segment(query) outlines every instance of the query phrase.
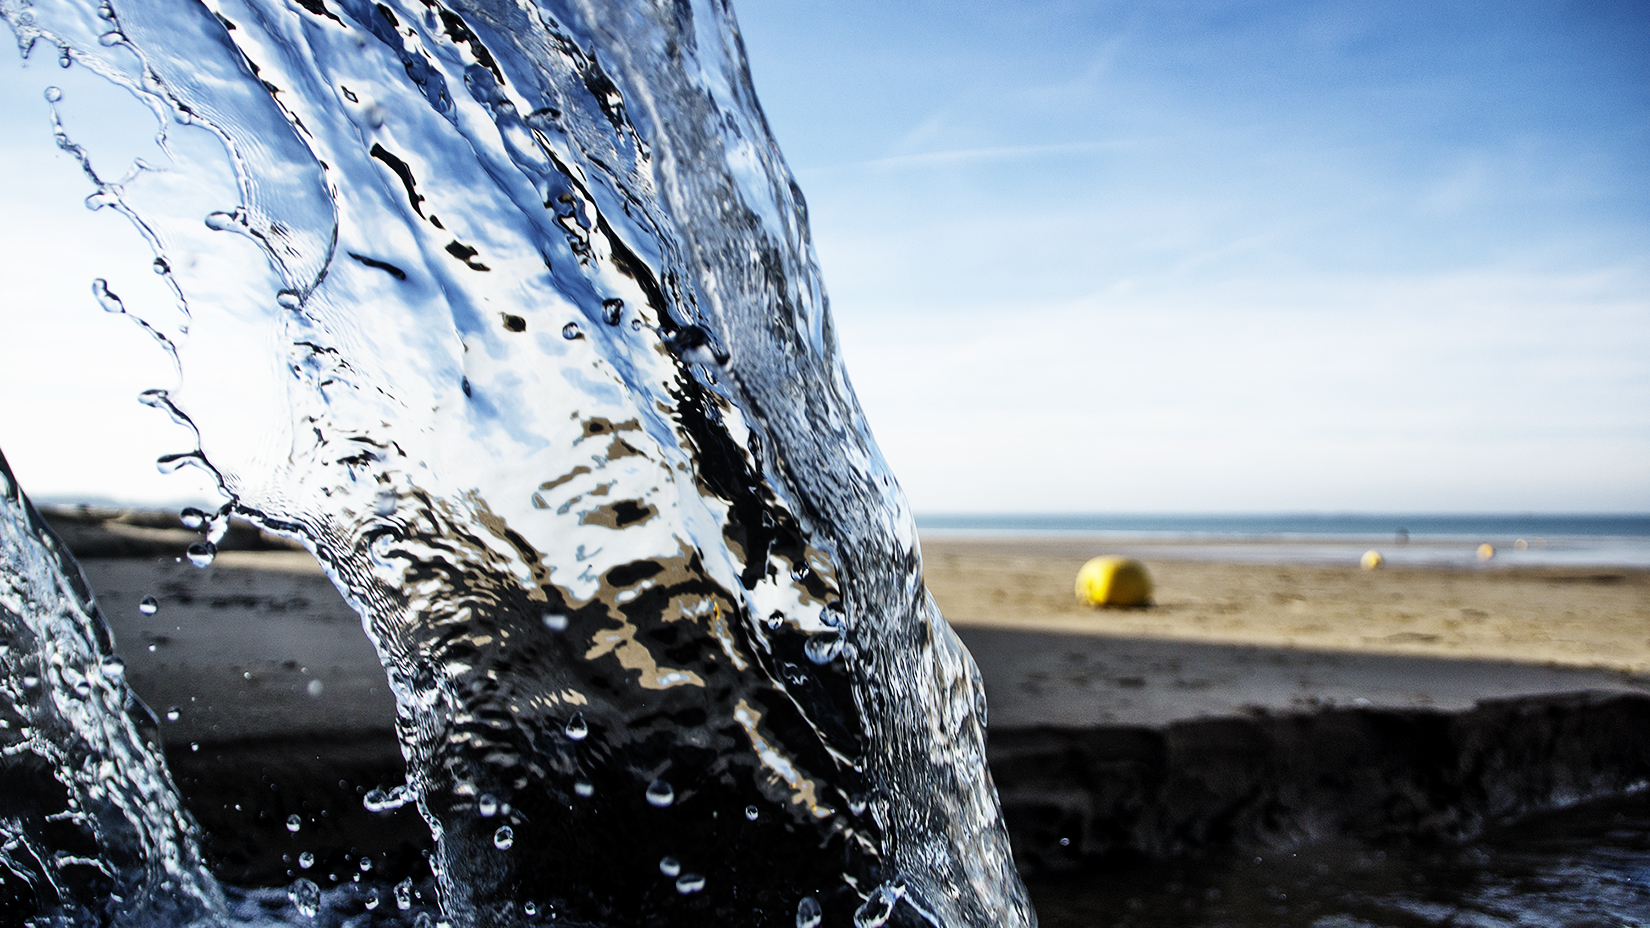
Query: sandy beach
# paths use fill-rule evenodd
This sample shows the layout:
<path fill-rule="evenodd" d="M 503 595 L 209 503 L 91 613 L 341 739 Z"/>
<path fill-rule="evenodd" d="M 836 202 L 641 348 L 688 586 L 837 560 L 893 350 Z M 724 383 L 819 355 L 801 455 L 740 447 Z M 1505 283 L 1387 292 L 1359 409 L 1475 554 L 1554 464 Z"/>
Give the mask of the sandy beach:
<path fill-rule="evenodd" d="M 986 626 L 1075 634 L 1442 658 L 1463 658 L 1615 670 L 1637 675 L 1650 671 L 1650 571 L 1626 568 L 1499 567 L 1493 564 L 1469 569 L 1390 568 L 1362 571 L 1352 551 L 1345 565 L 1252 563 L 1183 559 L 1173 544 L 1151 546 L 1115 541 L 926 538 L 923 543 L 927 584 L 949 621 L 960 628 Z M 1143 557 L 1156 583 L 1155 606 L 1145 609 L 1095 609 L 1076 602 L 1072 587 L 1077 570 L 1088 558 L 1121 550 Z"/>
<path fill-rule="evenodd" d="M 1650 572 L 1628 569 L 1506 568 L 1361 570 L 1357 565 L 1273 564 L 1185 559 L 1185 546 L 1158 545 L 1146 562 L 1156 581 L 1156 605 L 1145 609 L 1101 610 L 1078 604 L 1071 589 L 1075 573 L 1086 559 L 1119 546 L 1068 540 L 930 538 L 924 544 L 927 583 L 943 611 L 976 656 L 992 703 L 992 728 L 1106 725 L 1166 726 L 1182 720 L 1345 707 L 1463 711 L 1484 700 L 1601 691 L 1650 694 Z M 306 553 L 290 550 L 228 550 L 204 570 L 159 550 L 194 536 L 119 525 L 76 541 L 102 555 L 82 562 L 114 629 L 135 687 L 159 710 L 180 709 L 165 726 L 171 738 L 205 742 L 234 741 L 297 730 L 315 734 L 387 729 L 393 712 L 381 668 L 354 615 Z M 159 599 L 158 613 L 143 615 L 138 603 L 151 594 Z M 109 537 L 129 546 L 141 540 L 153 549 L 111 549 Z"/>

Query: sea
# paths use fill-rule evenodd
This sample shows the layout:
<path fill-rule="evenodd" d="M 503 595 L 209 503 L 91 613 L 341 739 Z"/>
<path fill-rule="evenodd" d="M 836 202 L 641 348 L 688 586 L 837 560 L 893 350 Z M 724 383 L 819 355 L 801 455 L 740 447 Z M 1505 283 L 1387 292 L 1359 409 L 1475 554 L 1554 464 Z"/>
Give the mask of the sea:
<path fill-rule="evenodd" d="M 1143 514 L 970 514 L 917 514 L 918 531 L 926 538 L 976 538 L 1003 537 L 1094 542 L 1110 553 L 1157 558 L 1213 560 L 1265 563 L 1358 563 L 1367 551 L 1377 551 L 1385 564 L 1396 566 L 1478 568 L 1555 567 L 1578 568 L 1650 568 L 1650 514 L 1399 514 L 1379 513 Z"/>

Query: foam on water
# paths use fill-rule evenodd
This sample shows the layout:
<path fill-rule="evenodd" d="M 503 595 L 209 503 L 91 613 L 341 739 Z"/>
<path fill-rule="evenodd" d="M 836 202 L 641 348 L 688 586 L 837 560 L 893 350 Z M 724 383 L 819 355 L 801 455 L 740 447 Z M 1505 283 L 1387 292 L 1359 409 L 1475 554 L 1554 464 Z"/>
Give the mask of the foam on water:
<path fill-rule="evenodd" d="M 984 762 L 984 701 L 977 671 L 924 589 L 913 521 L 848 387 L 809 243 L 805 208 L 756 105 L 733 16 L 724 3 L 297 0 L 0 1 L 25 53 L 89 68 L 125 87 L 156 115 L 167 164 L 103 165 L 58 123 L 59 140 L 97 186 L 87 206 L 124 212 L 153 246 L 176 305 L 134 309 L 100 283 L 98 301 L 138 320 L 179 363 L 182 384 L 144 396 L 197 433 L 200 444 L 162 462 L 211 468 L 231 500 L 192 559 L 207 562 L 230 509 L 305 541 L 360 613 L 395 691 L 411 793 L 434 833 L 442 910 L 458 924 L 512 924 L 552 917 L 592 925 L 716 919 L 720 924 L 1033 925 Z M 663 857 L 679 860 L 681 876 L 661 875 Z"/>

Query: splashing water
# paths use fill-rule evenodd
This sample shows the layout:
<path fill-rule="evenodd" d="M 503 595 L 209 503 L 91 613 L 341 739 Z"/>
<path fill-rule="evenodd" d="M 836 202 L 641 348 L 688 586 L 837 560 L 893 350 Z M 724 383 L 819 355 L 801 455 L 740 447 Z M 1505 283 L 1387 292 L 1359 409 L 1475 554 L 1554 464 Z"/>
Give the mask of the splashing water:
<path fill-rule="evenodd" d="M 150 241 L 177 305 L 137 311 L 99 283 L 98 302 L 137 319 L 179 363 L 182 386 L 143 397 L 194 431 L 199 445 L 162 463 L 207 467 L 217 476 L 235 511 L 305 541 L 361 616 L 395 691 L 409 790 L 434 833 L 442 909 L 455 924 L 521 924 L 526 902 L 576 924 L 636 924 L 658 919 L 742 925 L 1033 925 L 984 763 L 984 700 L 976 669 L 925 591 L 912 520 L 845 379 L 808 239 L 805 208 L 758 111 L 733 17 L 723 3 L 299 0 L 0 1 L 25 54 L 56 54 L 122 85 L 156 114 L 168 165 L 139 165 L 117 182 L 56 120 L 65 95 L 51 101 L 59 141 L 98 187 L 89 205 L 123 212 Z M 299 886 L 293 903 L 312 910 L 310 887 Z M 212 898 L 192 882 L 183 898 Z"/>
<path fill-rule="evenodd" d="M 37 924 L 207 925 L 223 910 L 223 900 L 200 858 L 193 833 L 154 739 L 159 722 L 128 688 L 123 675 L 103 672 L 114 659 L 107 626 L 73 560 L 23 495 L 0 456 L 0 911 L 8 925 L 35 919 Z"/>

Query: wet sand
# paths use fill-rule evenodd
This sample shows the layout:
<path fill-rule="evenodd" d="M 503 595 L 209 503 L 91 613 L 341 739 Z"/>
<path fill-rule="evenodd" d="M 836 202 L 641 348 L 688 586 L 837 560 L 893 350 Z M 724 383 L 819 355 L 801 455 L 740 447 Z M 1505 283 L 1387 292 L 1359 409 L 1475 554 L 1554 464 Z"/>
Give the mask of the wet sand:
<path fill-rule="evenodd" d="M 1308 712 L 1337 706 L 1460 711 L 1486 700 L 1593 691 L 1650 693 L 1650 572 L 1627 570 L 1500 569 L 1438 570 L 1218 563 L 1164 558 L 1147 561 L 1157 585 L 1157 605 L 1148 609 L 1100 610 L 1078 604 L 1071 590 L 1076 569 L 1103 546 L 1005 539 L 989 541 L 929 540 L 925 545 L 927 581 L 940 606 L 976 656 L 990 695 L 992 727 L 1120 725 L 1162 726 L 1181 720 L 1267 712 Z M 161 725 L 170 740 L 222 742 L 300 731 L 319 736 L 388 728 L 394 712 L 383 673 L 357 619 L 306 553 L 226 550 L 205 570 L 165 557 L 89 558 L 83 565 L 113 627 L 133 684 L 161 715 L 178 706 L 178 718 Z M 145 616 L 137 607 L 148 594 L 159 598 L 159 612 Z"/>

